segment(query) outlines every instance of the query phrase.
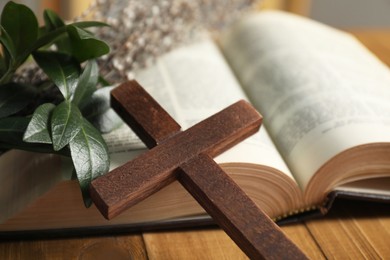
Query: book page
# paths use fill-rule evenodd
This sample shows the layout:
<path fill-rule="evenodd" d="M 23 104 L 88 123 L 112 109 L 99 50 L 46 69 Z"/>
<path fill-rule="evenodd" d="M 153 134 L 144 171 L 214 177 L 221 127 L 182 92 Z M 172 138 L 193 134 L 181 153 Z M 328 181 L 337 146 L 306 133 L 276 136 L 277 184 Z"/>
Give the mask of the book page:
<path fill-rule="evenodd" d="M 206 36 L 201 42 L 175 50 L 157 60 L 156 64 L 146 69 L 137 72 L 135 78 L 170 114 L 184 129 L 188 128 L 241 99 L 247 99 L 239 84 L 214 42 Z M 217 163 L 230 162 L 238 162 L 258 164 L 264 164 L 286 173 L 292 178 L 291 174 L 272 143 L 265 129 L 262 126 L 260 131 L 216 158 Z M 111 148 L 114 152 L 112 156 L 115 164 L 119 165 L 129 160 L 128 150 L 133 150 L 122 145 L 120 149 Z M 122 144 L 132 137 L 131 131 L 125 127 L 120 130 L 124 142 L 120 142 L 120 138 L 114 138 L 116 143 Z M 132 144 L 138 143 L 133 139 Z"/>
<path fill-rule="evenodd" d="M 249 17 L 237 25 L 222 38 L 221 45 L 227 58 L 252 102 L 264 116 L 264 123 L 279 150 L 301 186 L 305 187 L 312 176 L 325 162 L 338 153 L 354 146 L 371 142 L 390 142 L 390 74 L 388 68 L 372 55 L 350 35 L 312 21 L 294 15 L 273 11 L 264 11 Z"/>

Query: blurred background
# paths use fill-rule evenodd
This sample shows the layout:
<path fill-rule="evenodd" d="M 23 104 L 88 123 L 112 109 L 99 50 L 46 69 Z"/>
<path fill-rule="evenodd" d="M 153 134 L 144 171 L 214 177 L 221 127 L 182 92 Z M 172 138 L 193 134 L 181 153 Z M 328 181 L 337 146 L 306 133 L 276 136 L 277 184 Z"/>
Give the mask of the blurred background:
<path fill-rule="evenodd" d="M 81 14 L 94 0 L 12 0 L 15 2 L 24 4 L 28 6 L 37 14 L 37 18 L 41 18 L 40 17 L 44 9 L 50 9 L 60 14 L 62 18 L 67 19 L 71 19 Z M 7 0 L 0 0 L 0 9 L 2 9 L 4 5 L 9 1 Z"/>
<path fill-rule="evenodd" d="M 262 0 L 260 8 L 268 8 L 285 10 L 304 15 L 338 28 L 383 28 L 390 27 L 390 0 L 298 0 Z M 64 19 L 71 19 L 79 15 L 88 7 L 93 0 L 17 0 L 14 2 L 24 3 L 31 7 L 37 14 L 41 14 L 45 8 L 49 8 L 61 14 Z M 4 6 L 7 0 L 0 0 L 0 10 Z"/>
<path fill-rule="evenodd" d="M 287 10 L 296 13 L 307 16 L 332 26 L 340 28 L 383 28 L 390 27 L 390 0 L 308 0 L 266 0 L 262 3 L 268 8 L 275 8 Z"/>

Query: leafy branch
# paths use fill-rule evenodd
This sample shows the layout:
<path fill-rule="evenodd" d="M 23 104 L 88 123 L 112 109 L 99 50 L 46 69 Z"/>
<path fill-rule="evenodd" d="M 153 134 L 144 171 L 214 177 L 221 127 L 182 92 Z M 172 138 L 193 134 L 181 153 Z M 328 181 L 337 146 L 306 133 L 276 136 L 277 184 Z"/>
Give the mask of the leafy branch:
<path fill-rule="evenodd" d="M 10 1 L 5 6 L 1 15 L 0 24 L 0 42 L 1 46 L 0 59 L 0 149 L 21 149 L 38 152 L 55 153 L 71 157 L 86 205 L 90 206 L 88 187 L 92 179 L 107 172 L 109 168 L 109 159 L 107 146 L 100 133 L 110 131 L 120 124 L 120 118 L 110 118 L 109 125 L 102 123 L 107 114 L 113 114 L 108 105 L 103 110 L 90 107 L 99 104 L 109 104 L 109 88 L 98 88 L 99 76 L 98 67 L 95 59 L 109 52 L 109 46 L 104 42 L 94 37 L 86 28 L 106 25 L 99 22 L 79 22 L 66 25 L 57 14 L 49 10 L 43 11 L 44 26 L 39 27 L 37 19 L 32 11 L 24 5 Z M 23 84 L 13 81 L 16 73 L 25 62 L 32 62 L 30 56 L 48 77 L 48 81 L 37 84 Z M 99 111 L 102 113 L 90 115 L 91 110 Z"/>

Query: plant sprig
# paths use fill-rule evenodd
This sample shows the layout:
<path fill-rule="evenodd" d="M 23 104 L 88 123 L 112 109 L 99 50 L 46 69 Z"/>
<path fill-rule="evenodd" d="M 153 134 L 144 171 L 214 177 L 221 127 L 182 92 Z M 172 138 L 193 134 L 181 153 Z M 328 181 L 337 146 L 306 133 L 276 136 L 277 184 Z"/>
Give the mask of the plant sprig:
<path fill-rule="evenodd" d="M 5 6 L 1 15 L 0 24 L 0 42 L 1 46 L 0 59 L 0 148 L 7 149 L 18 149 L 66 155 L 71 157 L 86 205 L 91 205 L 88 189 L 91 180 L 107 172 L 109 168 L 109 159 L 107 146 L 101 134 L 103 125 L 105 131 L 109 131 L 120 123 L 120 119 L 110 118 L 110 126 L 101 122 L 107 113 L 112 114 L 108 105 L 105 109 L 92 109 L 93 104 L 104 104 L 109 104 L 107 88 L 98 88 L 99 74 L 95 59 L 109 52 L 109 46 L 104 42 L 96 38 L 86 28 L 106 25 L 99 22 L 80 22 L 67 24 L 53 11 L 45 10 L 43 15 L 44 21 L 44 26 L 40 27 L 34 14 L 27 6 L 10 1 Z M 36 85 L 22 84 L 12 81 L 16 71 L 31 57 L 49 78 L 49 82 Z M 92 110 L 102 112 L 91 116 L 87 113 Z M 50 92 L 57 93 L 50 99 Z M 47 98 L 41 100 L 42 95 Z"/>

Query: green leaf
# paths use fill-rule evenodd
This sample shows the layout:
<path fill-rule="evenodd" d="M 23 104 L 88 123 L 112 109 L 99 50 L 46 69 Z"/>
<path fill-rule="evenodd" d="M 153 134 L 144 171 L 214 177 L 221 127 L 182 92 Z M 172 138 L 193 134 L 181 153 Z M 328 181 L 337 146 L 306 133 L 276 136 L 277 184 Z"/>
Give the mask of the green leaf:
<path fill-rule="evenodd" d="M 97 129 L 94 128 L 85 118 L 82 123 L 81 129 L 75 137 L 70 143 L 70 149 L 73 162 L 80 185 L 84 199 L 84 201 L 87 207 L 91 205 L 91 201 L 89 195 L 89 186 L 92 180 L 105 173 L 109 170 L 109 158 L 107 145 Z"/>
<path fill-rule="evenodd" d="M 31 53 L 45 46 L 49 46 L 59 40 L 66 35 L 68 26 L 64 26 L 54 30 L 48 33 L 44 33 L 44 30 L 41 28 L 38 29 L 39 38 L 34 42 L 20 54 L 16 58 L 16 54 L 15 48 L 12 42 L 11 38 L 4 33 L 0 34 L 0 39 L 6 46 L 7 52 L 10 52 L 9 55 L 12 58 L 10 62 L 8 61 L 5 63 L 9 64 L 8 72 L 0 78 L 0 84 L 7 82 L 12 76 L 13 71 L 17 69 L 20 64 L 26 60 Z M 72 24 L 78 27 L 83 28 L 102 26 L 107 26 L 107 24 L 99 22 L 91 21 L 85 22 L 77 22 Z M 70 49 L 66 52 L 70 53 Z"/>
<path fill-rule="evenodd" d="M 99 74 L 98 70 L 98 66 L 95 60 L 91 60 L 89 61 L 88 61 L 86 66 L 81 76 L 80 77 L 76 88 L 74 94 L 72 101 L 77 105 L 82 102 L 87 98 L 89 98 L 96 89 L 96 86 L 98 82 Z"/>
<path fill-rule="evenodd" d="M 53 112 L 51 118 L 51 125 L 53 146 L 55 151 L 58 151 L 67 145 L 77 134 L 81 130 L 82 117 L 80 112 L 78 108 L 73 104 L 69 101 L 65 100 L 56 107 Z"/>
<path fill-rule="evenodd" d="M 64 27 L 61 27 L 55 30 L 48 33 L 43 33 L 44 30 L 40 29 L 38 30 L 40 34 L 39 33 L 40 36 L 30 48 L 25 50 L 24 55 L 26 57 L 31 53 L 45 46 L 48 46 L 54 43 L 67 32 L 67 27 L 72 25 L 68 25 Z M 92 21 L 89 21 L 85 22 L 78 22 L 71 24 L 73 25 L 81 28 L 96 27 L 107 26 L 107 24 L 100 22 Z"/>
<path fill-rule="evenodd" d="M 55 30 L 59 28 L 62 28 L 66 26 L 62 19 L 54 12 L 50 10 L 45 10 L 43 15 L 45 23 L 45 28 L 47 32 L 50 32 Z M 71 45 L 68 37 L 64 37 L 65 35 L 64 33 L 64 36 L 58 38 L 54 42 L 59 52 L 69 53 L 70 55 L 71 51 Z"/>
<path fill-rule="evenodd" d="M 45 27 L 48 32 L 51 31 L 52 31 L 58 28 L 66 26 L 65 25 L 65 24 L 61 18 L 54 12 L 51 10 L 44 10 L 43 17 L 44 17 Z"/>
<path fill-rule="evenodd" d="M 16 50 L 15 52 L 15 47 L 9 35 L 0 24 L 0 43 L 2 44 L 0 53 L 2 54 L 1 56 L 1 60 L 0 85 L 3 84 L 10 82 L 11 79 L 15 69 L 14 64 L 16 63 L 15 56 Z"/>
<path fill-rule="evenodd" d="M 113 110 L 110 105 L 110 92 L 115 87 L 105 87 L 99 89 L 95 91 L 82 110 L 83 115 L 97 128 L 103 133 L 109 132 L 119 127 L 123 122 L 119 116 Z"/>
<path fill-rule="evenodd" d="M 27 6 L 9 1 L 4 7 L 1 17 L 1 24 L 4 29 L 12 40 L 14 47 L 14 51 L 13 55 L 16 59 L 17 56 L 24 60 L 26 57 L 21 57 L 25 50 L 30 48 L 30 47 L 36 40 L 38 36 L 38 22 L 34 14 Z"/>
<path fill-rule="evenodd" d="M 54 31 L 47 32 L 45 28 L 40 28 L 39 31 L 39 36 L 38 38 L 31 48 L 26 50 L 26 53 L 30 53 L 36 51 L 41 48 L 45 46 L 49 46 L 55 43 L 59 38 L 64 36 L 65 34 L 66 36 L 66 26 L 54 30 Z"/>
<path fill-rule="evenodd" d="M 20 111 L 25 107 L 33 100 L 36 95 L 36 90 L 30 86 L 13 83 L 9 83 L 0 86 L 0 118 L 2 118 L 16 113 Z"/>
<path fill-rule="evenodd" d="M 43 51 L 39 52 L 35 52 L 33 55 L 34 59 L 47 75 L 57 86 L 60 90 L 65 99 L 65 100 L 69 100 L 73 94 L 77 85 L 78 80 L 80 71 L 80 66 L 78 62 L 70 56 L 65 54 L 52 52 L 46 52 Z"/>
<path fill-rule="evenodd" d="M 75 26 L 81 28 L 97 27 L 101 27 L 110 26 L 107 24 L 102 22 L 96 21 L 83 21 L 79 22 L 76 22 L 69 25 L 70 26 Z"/>
<path fill-rule="evenodd" d="M 81 63 L 89 59 L 94 59 L 108 53 L 110 50 L 109 46 L 103 41 L 96 39 L 92 34 L 85 30 L 81 28 L 71 25 L 67 27 L 68 32 L 71 42 L 72 49 L 72 53 Z"/>
<path fill-rule="evenodd" d="M 24 117 L 9 117 L 0 119 L 0 148 L 7 149 L 17 149 L 36 152 L 49 153 L 55 153 L 60 154 L 66 156 L 70 156 L 68 150 L 64 149 L 58 152 L 54 151 L 52 146 L 47 144 L 26 143 L 22 139 L 25 131 L 29 123 L 30 118 Z"/>
<path fill-rule="evenodd" d="M 50 128 L 50 117 L 52 112 L 56 106 L 50 103 L 46 103 L 41 105 L 35 110 L 30 122 L 25 133 L 24 134 L 23 139 L 25 142 L 40 143 L 44 143 L 51 144 L 52 142 L 49 130 Z"/>

